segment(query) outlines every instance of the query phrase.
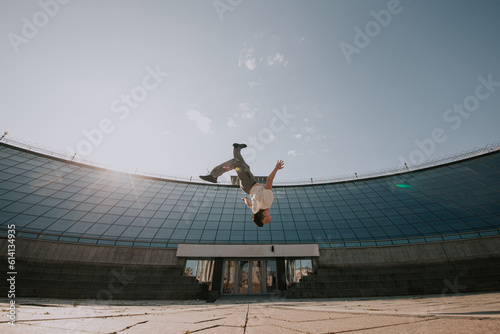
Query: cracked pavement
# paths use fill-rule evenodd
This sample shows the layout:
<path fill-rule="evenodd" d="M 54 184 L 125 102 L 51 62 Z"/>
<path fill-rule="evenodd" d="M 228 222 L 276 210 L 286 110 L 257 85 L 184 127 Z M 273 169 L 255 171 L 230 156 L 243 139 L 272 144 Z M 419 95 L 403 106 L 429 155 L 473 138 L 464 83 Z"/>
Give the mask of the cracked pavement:
<path fill-rule="evenodd" d="M 140 333 L 197 333 L 204 334 L 215 333 L 219 334 L 228 333 L 366 333 L 487 333 L 500 332 L 500 293 L 485 293 L 481 294 L 471 294 L 349 299 L 305 299 L 295 300 L 266 296 L 224 297 L 211 304 L 199 300 L 195 301 L 110 301 L 98 304 L 83 300 L 67 300 L 32 298 L 19 298 L 15 301 L 18 306 L 15 326 L 10 326 L 7 321 L 8 309 L 8 301 L 0 299 L 3 317 L 0 323 L 0 333 L 49 333 L 53 334 L 66 333 L 123 333 L 127 334 Z"/>

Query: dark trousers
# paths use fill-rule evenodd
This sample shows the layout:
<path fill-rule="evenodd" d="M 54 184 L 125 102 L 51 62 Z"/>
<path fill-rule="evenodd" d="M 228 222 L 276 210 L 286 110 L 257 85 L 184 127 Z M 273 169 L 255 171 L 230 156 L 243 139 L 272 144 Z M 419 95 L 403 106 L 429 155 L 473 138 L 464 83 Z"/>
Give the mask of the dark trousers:
<path fill-rule="evenodd" d="M 249 164 L 248 166 L 241 155 L 241 147 L 237 147 L 233 149 L 233 159 L 227 161 L 213 168 L 211 172 L 211 175 L 216 178 L 220 176 L 224 173 L 230 171 L 234 169 L 237 173 L 240 180 L 240 187 L 245 193 L 249 194 L 251 188 L 256 182 L 254 176 L 250 170 Z"/>

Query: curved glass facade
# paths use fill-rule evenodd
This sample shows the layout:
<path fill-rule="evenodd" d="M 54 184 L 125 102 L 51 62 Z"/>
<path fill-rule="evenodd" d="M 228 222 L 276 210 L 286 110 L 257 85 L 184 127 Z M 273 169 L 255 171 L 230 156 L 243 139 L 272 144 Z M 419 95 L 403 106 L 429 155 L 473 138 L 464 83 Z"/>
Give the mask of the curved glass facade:
<path fill-rule="evenodd" d="M 275 200 L 272 208 L 273 222 L 260 229 L 251 221 L 251 212 L 240 199 L 244 194 L 237 186 L 204 184 L 193 182 L 180 182 L 126 174 L 69 162 L 0 144 L 0 228 L 5 231 L 8 224 L 15 224 L 19 237 L 38 238 L 70 242 L 155 247 L 175 247 L 180 243 L 234 244 L 287 243 L 318 243 L 322 247 L 372 246 L 429 242 L 498 235 L 500 230 L 500 152 L 493 152 L 474 158 L 418 171 L 370 179 L 329 184 L 273 187 Z"/>

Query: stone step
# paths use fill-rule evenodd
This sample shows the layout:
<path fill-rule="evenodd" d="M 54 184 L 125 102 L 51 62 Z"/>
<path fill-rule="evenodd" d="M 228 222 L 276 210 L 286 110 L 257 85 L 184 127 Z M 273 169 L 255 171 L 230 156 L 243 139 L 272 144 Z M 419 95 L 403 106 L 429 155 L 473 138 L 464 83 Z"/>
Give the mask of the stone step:
<path fill-rule="evenodd" d="M 119 280 L 123 278 L 128 281 L 147 282 L 153 282 L 157 283 L 166 282 L 182 282 L 189 281 L 194 283 L 196 281 L 196 277 L 175 275 L 154 275 L 150 276 L 143 273 L 139 275 L 135 275 L 127 273 L 118 272 L 118 271 L 107 274 L 74 273 L 58 272 L 43 272 L 23 271 L 19 270 L 19 277 L 30 279 L 52 279 L 71 280 L 94 281 L 100 281 Z"/>
<path fill-rule="evenodd" d="M 106 275 L 110 275 L 114 272 L 126 275 L 144 276 L 151 277 L 174 276 L 183 276 L 183 269 L 175 268 L 158 269 L 158 270 L 148 268 L 146 274 L 146 270 L 132 269 L 124 267 L 107 267 L 103 268 L 97 267 L 79 267 L 75 266 L 71 267 L 51 266 L 44 266 L 38 265 L 34 266 L 28 265 L 16 265 L 18 272 L 28 273 L 50 273 L 73 274 L 85 274 Z"/>
<path fill-rule="evenodd" d="M 97 293 L 89 293 L 88 291 L 78 290 L 44 289 L 33 289 L 30 291 L 21 291 L 15 294 L 19 297 L 57 298 L 70 299 L 75 299 L 75 305 L 80 300 L 87 302 L 89 301 L 94 301 L 98 304 L 105 304 L 110 301 L 115 300 L 188 300 L 203 299 L 203 292 L 201 291 L 186 290 L 172 291 L 146 292 L 139 294 L 136 292 L 121 291 L 113 294 L 108 291 L 101 291 Z"/>
<path fill-rule="evenodd" d="M 81 289 L 86 288 L 90 290 L 97 291 L 100 289 L 111 289 L 109 290 L 125 289 L 135 291 L 144 291 L 148 290 L 161 291 L 175 291 L 186 288 L 188 290 L 192 289 L 195 290 L 201 289 L 202 284 L 189 280 L 179 280 L 175 282 L 154 283 L 142 282 L 121 282 L 109 280 L 98 282 L 75 280 L 67 281 L 69 280 L 48 279 L 40 280 L 34 279 L 18 278 L 16 281 L 17 286 L 21 289 L 38 288 L 42 287 L 46 288 L 51 287 L 63 289 L 73 288 L 72 287 Z M 191 279 L 191 277 L 176 277 L 181 278 Z"/>

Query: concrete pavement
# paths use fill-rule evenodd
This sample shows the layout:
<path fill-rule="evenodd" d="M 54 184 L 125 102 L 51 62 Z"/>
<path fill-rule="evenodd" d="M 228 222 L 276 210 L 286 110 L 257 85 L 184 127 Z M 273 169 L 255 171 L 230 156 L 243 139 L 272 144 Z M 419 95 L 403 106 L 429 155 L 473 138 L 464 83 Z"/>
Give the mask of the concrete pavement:
<path fill-rule="evenodd" d="M 98 303 L 87 300 L 67 300 L 32 298 L 20 298 L 16 299 L 17 317 L 14 327 L 8 324 L 8 300 L 1 300 L 2 315 L 0 333 L 49 333 L 53 334 L 68 333 L 169 333 L 215 333 L 219 334 L 228 333 L 364 333 L 500 333 L 500 293 L 475 294 L 349 299 L 323 299 L 293 300 L 275 297 L 224 297 L 211 304 L 199 301 L 111 301 Z"/>

